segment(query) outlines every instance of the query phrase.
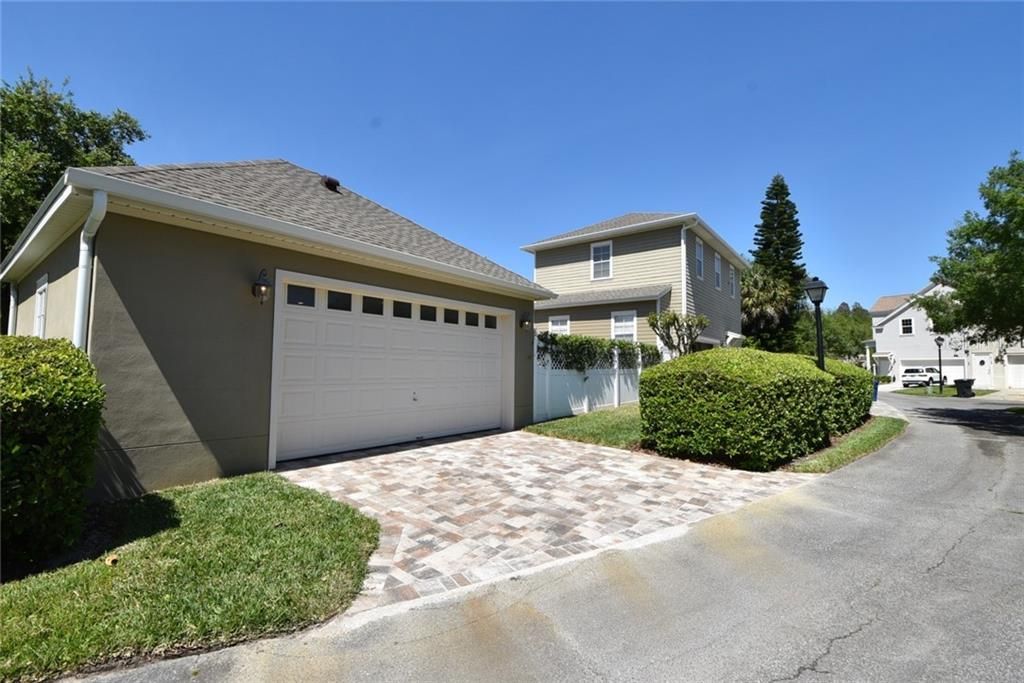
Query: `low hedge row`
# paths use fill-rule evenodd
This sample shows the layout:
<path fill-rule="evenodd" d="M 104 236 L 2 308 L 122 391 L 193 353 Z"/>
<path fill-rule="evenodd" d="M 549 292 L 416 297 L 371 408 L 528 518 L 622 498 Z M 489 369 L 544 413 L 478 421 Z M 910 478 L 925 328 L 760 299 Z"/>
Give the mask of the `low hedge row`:
<path fill-rule="evenodd" d="M 92 479 L 94 457 L 105 394 L 93 366 L 86 355 L 66 340 L 0 336 L 0 418 L 2 425 L 0 444 L 0 538 L 5 561 L 29 562 L 42 559 L 73 542 L 79 533 L 85 506 L 85 492 Z"/>
<path fill-rule="evenodd" d="M 537 360 L 542 363 L 584 372 L 593 368 L 611 364 L 613 354 L 617 349 L 619 353 L 619 367 L 624 368 L 635 368 L 639 359 L 645 368 L 661 362 L 661 353 L 656 345 L 622 340 L 605 339 L 581 335 L 566 335 L 541 332 L 537 336 Z"/>
<path fill-rule="evenodd" d="M 664 455 L 726 460 L 739 467 L 758 470 L 770 469 L 782 462 L 817 450 L 828 442 L 830 428 L 831 396 L 837 380 L 797 356 L 771 353 L 748 348 L 719 348 L 688 355 L 651 368 L 641 375 L 639 388 L 642 429 L 645 444 Z"/>
<path fill-rule="evenodd" d="M 871 406 L 873 393 L 873 376 L 869 371 L 846 362 L 826 358 L 826 372 L 835 379 L 835 388 L 831 396 L 831 405 L 829 413 L 830 429 L 832 434 L 837 435 L 844 434 L 858 427 L 867 420 Z M 807 358 L 811 363 L 817 363 L 813 358 Z"/>

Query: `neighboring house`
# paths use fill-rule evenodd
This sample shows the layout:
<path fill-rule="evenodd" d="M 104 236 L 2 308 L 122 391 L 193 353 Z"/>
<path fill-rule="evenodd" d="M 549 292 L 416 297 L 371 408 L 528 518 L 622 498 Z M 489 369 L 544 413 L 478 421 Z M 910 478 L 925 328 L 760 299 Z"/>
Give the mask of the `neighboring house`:
<path fill-rule="evenodd" d="M 535 300 L 553 296 L 540 286 L 340 186 L 332 179 L 280 160 L 140 167 L 72 168 L 58 182 L 2 264 L 2 280 L 12 284 L 11 333 L 70 338 L 88 353 L 108 391 L 97 471 L 97 494 L 114 497 L 221 476 L 267 469 L 284 460 L 474 430 L 518 427 L 532 421 L 533 333 L 528 324 Z"/>
<path fill-rule="evenodd" d="M 925 311 L 913 304 L 913 298 L 931 295 L 949 291 L 946 287 L 932 283 L 915 293 L 881 296 L 871 308 L 873 338 L 865 344 L 869 367 L 879 376 L 889 376 L 898 382 L 904 367 L 938 367 L 937 334 L 931 330 L 931 321 Z M 968 345 L 961 334 L 943 335 L 942 364 L 943 375 L 950 381 L 963 378 L 975 379 L 974 387 L 982 389 L 1024 389 L 1024 347 L 997 343 Z"/>
<path fill-rule="evenodd" d="M 704 347 L 741 343 L 740 276 L 749 264 L 695 213 L 631 213 L 535 242 L 522 248 L 535 255 L 535 282 L 559 296 L 536 303 L 536 330 L 658 343 L 646 320 L 649 313 L 672 310 L 682 314 L 705 314 L 711 321 L 699 341 Z"/>

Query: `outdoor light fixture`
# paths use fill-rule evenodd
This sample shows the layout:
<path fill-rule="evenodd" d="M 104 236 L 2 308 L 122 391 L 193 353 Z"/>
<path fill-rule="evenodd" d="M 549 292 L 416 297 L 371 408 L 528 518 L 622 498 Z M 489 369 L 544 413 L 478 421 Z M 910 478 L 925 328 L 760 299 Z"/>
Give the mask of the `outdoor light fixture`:
<path fill-rule="evenodd" d="M 940 395 L 942 395 L 944 386 L 944 378 L 942 368 L 942 346 L 946 340 L 942 336 L 938 336 L 934 339 L 938 349 L 938 361 L 939 379 Z"/>
<path fill-rule="evenodd" d="M 265 268 L 260 271 L 256 280 L 252 285 L 251 291 L 253 296 L 259 301 L 261 305 L 269 298 L 271 285 L 268 279 L 267 271 Z"/>
<path fill-rule="evenodd" d="M 532 325 L 532 317 L 530 313 L 524 313 L 520 320 L 519 324 L 520 328 L 525 329 L 529 329 Z"/>
<path fill-rule="evenodd" d="M 819 370 L 825 371 L 825 357 L 823 331 L 821 309 L 821 304 L 828 288 L 825 282 L 815 277 L 804 282 L 804 289 L 810 301 L 814 304 L 815 310 L 816 334 L 817 358 Z"/>

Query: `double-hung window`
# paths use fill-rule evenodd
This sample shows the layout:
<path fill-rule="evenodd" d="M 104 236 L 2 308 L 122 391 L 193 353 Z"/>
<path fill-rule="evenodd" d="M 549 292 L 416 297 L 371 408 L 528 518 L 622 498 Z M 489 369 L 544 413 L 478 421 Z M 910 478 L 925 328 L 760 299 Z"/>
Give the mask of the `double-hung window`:
<path fill-rule="evenodd" d="M 35 294 L 35 307 L 34 330 L 34 335 L 41 338 L 45 337 L 47 300 L 48 282 L 48 277 L 45 273 L 37 282 L 37 286 Z"/>
<path fill-rule="evenodd" d="M 902 335 L 913 335 L 914 331 L 913 318 L 905 318 L 900 321 Z"/>
<path fill-rule="evenodd" d="M 715 288 L 720 290 L 722 285 L 722 279 L 721 256 L 716 252 L 714 255 L 714 276 Z"/>
<path fill-rule="evenodd" d="M 704 242 L 699 238 L 696 239 L 695 254 L 695 271 L 697 278 L 703 280 L 704 278 Z"/>
<path fill-rule="evenodd" d="M 570 318 L 567 314 L 560 316 L 553 316 L 549 318 L 549 333 L 554 334 L 566 335 L 570 334 Z"/>
<path fill-rule="evenodd" d="M 595 243 L 590 245 L 591 253 L 591 265 L 592 271 L 591 276 L 591 280 L 607 279 L 612 277 L 612 245 L 611 241 Z"/>
<path fill-rule="evenodd" d="M 729 265 L 729 280 L 730 296 L 735 299 L 736 293 L 736 280 L 735 269 L 733 265 Z"/>
<path fill-rule="evenodd" d="M 636 341 L 636 311 L 621 311 L 612 313 L 611 338 L 617 340 Z"/>

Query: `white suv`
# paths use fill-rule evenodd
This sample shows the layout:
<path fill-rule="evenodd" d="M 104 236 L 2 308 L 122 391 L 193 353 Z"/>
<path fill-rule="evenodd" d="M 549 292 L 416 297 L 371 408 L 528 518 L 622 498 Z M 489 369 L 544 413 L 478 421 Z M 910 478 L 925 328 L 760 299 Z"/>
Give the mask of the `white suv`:
<path fill-rule="evenodd" d="M 914 385 L 921 386 L 927 386 L 933 383 L 938 383 L 940 379 L 940 374 L 938 369 L 934 367 L 908 367 L 903 369 L 900 380 L 904 388 Z"/>

